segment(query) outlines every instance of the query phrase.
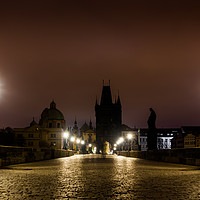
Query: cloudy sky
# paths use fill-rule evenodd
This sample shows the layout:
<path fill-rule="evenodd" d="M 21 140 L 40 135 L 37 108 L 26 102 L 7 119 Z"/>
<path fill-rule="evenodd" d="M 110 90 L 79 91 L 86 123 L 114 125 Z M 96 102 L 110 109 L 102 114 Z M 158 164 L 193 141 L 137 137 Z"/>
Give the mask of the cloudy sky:
<path fill-rule="evenodd" d="M 183 125 L 200 125 L 200 5 L 199 1 L 190 0 L 186 1 L 165 1 L 133 0 L 129 1 L 119 0 L 99 0 L 94 1 L 84 0 L 73 0 L 63 1 L 49 0 L 47 1 L 9 1 L 1 2 L 0 11 L 0 126 L 22 127 L 28 126 L 33 116 L 38 121 L 44 108 L 49 106 L 53 98 L 57 104 L 57 108 L 63 112 L 68 126 L 72 126 L 76 115 L 79 126 L 89 121 L 90 117 L 95 125 L 95 115 L 94 108 L 96 97 L 100 100 L 103 79 L 107 83 L 111 80 L 111 88 L 113 97 L 119 93 L 121 98 L 123 114 L 123 123 L 133 127 L 147 127 L 147 121 L 149 114 L 149 107 L 153 107 L 157 114 L 157 127 L 179 127 Z"/>

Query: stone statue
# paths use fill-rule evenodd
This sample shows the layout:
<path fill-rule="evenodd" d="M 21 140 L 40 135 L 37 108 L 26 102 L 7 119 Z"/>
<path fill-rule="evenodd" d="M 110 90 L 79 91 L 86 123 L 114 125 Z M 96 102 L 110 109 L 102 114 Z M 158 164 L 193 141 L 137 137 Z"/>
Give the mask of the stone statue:
<path fill-rule="evenodd" d="M 156 150 L 157 148 L 157 140 L 156 125 L 155 126 L 156 119 L 156 115 L 155 111 L 151 108 L 149 109 L 151 113 L 149 117 L 147 122 L 148 124 L 148 129 L 147 142 L 148 150 Z"/>
<path fill-rule="evenodd" d="M 155 129 L 156 128 L 155 124 L 156 120 L 156 115 L 155 111 L 151 108 L 149 109 L 151 113 L 147 122 L 148 124 L 148 128 L 151 129 Z"/>

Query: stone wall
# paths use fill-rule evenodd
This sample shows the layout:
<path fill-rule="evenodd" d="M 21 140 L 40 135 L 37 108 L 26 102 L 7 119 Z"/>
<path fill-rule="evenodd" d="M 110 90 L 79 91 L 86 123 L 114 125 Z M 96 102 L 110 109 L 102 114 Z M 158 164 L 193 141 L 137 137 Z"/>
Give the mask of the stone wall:
<path fill-rule="evenodd" d="M 17 164 L 21 163 L 38 161 L 56 158 L 72 156 L 75 153 L 72 151 L 62 150 L 46 149 L 42 149 L 38 150 L 30 148 L 22 147 L 16 147 L 4 146 L 0 146 L 0 167 L 13 164 Z"/>
<path fill-rule="evenodd" d="M 175 163 L 179 164 L 196 165 L 200 166 L 200 148 L 190 148 L 186 149 L 178 149 L 164 150 L 160 150 L 142 151 L 134 151 L 128 152 L 122 151 L 124 152 L 117 152 L 118 156 L 119 155 L 130 157 L 139 158 L 145 159 L 158 161 L 165 162 Z"/>

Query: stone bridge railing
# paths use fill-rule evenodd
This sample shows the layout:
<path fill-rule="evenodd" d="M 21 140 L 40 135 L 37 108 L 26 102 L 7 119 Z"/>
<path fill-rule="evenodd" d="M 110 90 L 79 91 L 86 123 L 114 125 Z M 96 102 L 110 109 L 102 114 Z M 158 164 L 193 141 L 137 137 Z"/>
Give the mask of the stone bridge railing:
<path fill-rule="evenodd" d="M 0 167 L 8 165 L 22 163 L 38 161 L 56 158 L 72 156 L 74 153 L 74 152 L 66 150 L 62 150 L 46 149 L 41 149 L 37 150 L 32 148 L 20 147 L 0 146 Z"/>
<path fill-rule="evenodd" d="M 140 158 L 145 159 L 157 161 L 175 163 L 180 164 L 195 165 L 200 166 L 200 148 L 189 148 L 185 149 L 178 149 L 164 150 L 160 150 L 142 151 L 129 151 L 131 152 L 123 151 L 118 151 L 117 154 L 120 155 L 130 157 Z"/>

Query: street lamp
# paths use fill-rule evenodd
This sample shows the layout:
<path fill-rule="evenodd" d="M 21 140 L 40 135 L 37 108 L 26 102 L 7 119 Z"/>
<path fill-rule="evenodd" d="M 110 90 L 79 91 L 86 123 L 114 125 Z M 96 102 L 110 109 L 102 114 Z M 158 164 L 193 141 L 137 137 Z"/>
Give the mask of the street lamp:
<path fill-rule="evenodd" d="M 75 141 L 75 137 L 71 137 L 70 141 L 73 142 Z"/>
<path fill-rule="evenodd" d="M 83 141 L 82 139 L 81 144 L 84 145 L 85 143 L 84 139 Z"/>
<path fill-rule="evenodd" d="M 78 139 L 76 141 L 78 145 L 80 143 L 80 139 Z"/>
<path fill-rule="evenodd" d="M 69 135 L 69 132 L 67 131 L 65 131 L 63 135 L 64 138 L 67 139 L 68 139 Z"/>
<path fill-rule="evenodd" d="M 124 138 L 122 137 L 120 137 L 118 141 L 115 143 L 118 145 L 124 142 Z M 122 145 L 122 149 L 123 151 L 123 147 Z"/>
<path fill-rule="evenodd" d="M 128 152 L 129 150 L 129 140 L 131 140 L 133 136 L 131 136 L 133 135 L 129 133 L 127 136 L 128 140 Z M 132 149 L 132 143 L 131 145 L 131 151 Z"/>
<path fill-rule="evenodd" d="M 65 139 L 64 142 L 64 148 L 66 149 L 68 145 L 67 139 L 69 138 L 69 132 L 67 131 L 66 130 L 63 134 L 63 138 Z"/>

